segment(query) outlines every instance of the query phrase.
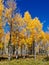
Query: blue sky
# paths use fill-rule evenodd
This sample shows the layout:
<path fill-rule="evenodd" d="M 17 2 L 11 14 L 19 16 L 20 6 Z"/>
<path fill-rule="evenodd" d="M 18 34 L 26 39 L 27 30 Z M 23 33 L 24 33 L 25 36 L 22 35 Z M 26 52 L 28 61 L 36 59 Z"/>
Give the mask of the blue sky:
<path fill-rule="evenodd" d="M 43 30 L 46 31 L 47 31 L 47 25 L 49 28 L 49 0 L 17 0 L 17 5 L 19 9 L 21 14 L 22 14 L 23 16 L 25 11 L 29 11 L 30 15 L 31 13 L 32 18 L 37 17 L 41 20 L 40 21 L 44 23 L 43 26 Z"/>
<path fill-rule="evenodd" d="M 24 13 L 24 12 L 29 11 L 30 15 L 31 13 L 32 18 L 37 17 L 38 17 L 41 22 L 41 23 L 45 23 L 43 25 L 43 29 L 44 31 L 48 31 L 47 27 L 49 27 L 49 0 L 17 0 L 17 7 L 19 11 L 22 15 L 23 17 Z M 7 28 L 8 28 L 8 27 L 7 26 Z"/>

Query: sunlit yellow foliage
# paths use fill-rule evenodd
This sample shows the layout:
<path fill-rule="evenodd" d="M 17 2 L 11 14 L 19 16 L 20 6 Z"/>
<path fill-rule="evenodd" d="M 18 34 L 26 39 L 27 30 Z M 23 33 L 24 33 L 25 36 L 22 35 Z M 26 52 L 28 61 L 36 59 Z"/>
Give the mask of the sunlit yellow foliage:
<path fill-rule="evenodd" d="M 18 36 L 20 40 L 21 38 L 20 43 L 23 42 L 27 44 L 32 44 L 32 43 L 34 39 L 34 37 L 37 42 L 39 38 L 39 35 L 38 35 L 42 29 L 42 25 L 40 21 L 39 21 L 37 17 L 33 19 L 32 20 L 31 16 L 28 11 L 26 12 L 25 13 L 23 18 L 18 14 L 17 13 L 13 20 L 14 21 L 18 22 L 17 23 L 16 26 L 18 23 L 18 26 L 23 26 L 25 22 L 26 26 L 23 30 L 22 28 L 22 31 L 18 32 Z M 28 36 L 24 34 L 26 33 L 27 35 L 27 30 L 31 31 L 30 32 L 30 37 L 26 37 Z M 23 23 L 23 24 L 22 25 L 22 23 Z"/>
<path fill-rule="evenodd" d="M 16 22 L 18 25 L 18 26 L 22 26 L 24 23 L 24 21 L 20 14 L 17 13 L 13 19 L 13 23 L 15 20 Z"/>
<path fill-rule="evenodd" d="M 0 49 L 4 48 L 3 47 L 2 39 L 4 35 L 4 31 L 1 24 L 0 25 Z"/>
<path fill-rule="evenodd" d="M 9 32 L 5 34 L 5 41 L 4 42 L 8 44 L 10 37 L 10 33 Z"/>
<path fill-rule="evenodd" d="M 47 40 L 46 38 L 47 36 L 45 36 L 45 32 L 42 30 L 42 25 L 39 19 L 36 17 L 33 19 L 31 17 L 30 13 L 28 11 L 27 12 L 25 12 L 24 17 L 22 17 L 18 12 L 11 20 L 12 21 L 12 30 L 14 30 L 14 27 L 17 27 L 17 29 L 15 29 L 15 32 L 14 31 L 12 31 L 12 38 L 11 39 L 12 39 L 12 44 L 15 45 L 17 42 L 18 44 L 22 45 L 22 44 L 30 44 L 31 45 L 35 39 L 38 44 L 40 40 L 42 40 L 44 44 Z M 10 8 L 9 9 L 6 9 L 6 14 L 5 14 L 5 17 L 10 18 L 12 13 L 12 9 Z M 17 36 L 18 36 L 18 39 L 17 39 Z M 45 42 L 44 39 L 46 40 Z M 25 27 L 23 28 L 23 26 Z M 28 32 L 28 30 L 30 31 Z M 28 35 L 30 36 L 28 37 Z M 10 22 L 10 21 L 9 22 Z M 25 26 L 24 25 L 25 25 Z M 30 33 L 29 33 L 30 32 Z M 29 34 L 28 33 L 29 33 Z"/>
<path fill-rule="evenodd" d="M 2 0 L 0 0 L 0 16 L 2 16 L 2 13 L 4 9 L 4 5 L 2 4 Z"/>
<path fill-rule="evenodd" d="M 42 29 L 43 26 L 42 23 L 40 21 L 37 17 L 34 18 L 31 17 L 30 13 L 28 11 L 24 13 L 24 17 L 22 17 L 22 15 L 18 13 L 15 14 L 14 11 L 15 10 L 16 6 L 15 2 L 14 3 L 9 1 L 9 2 L 7 2 L 8 3 L 9 8 L 7 8 L 6 7 L 4 9 L 3 0 L 0 0 L 0 49 L 2 49 L 3 48 L 3 45 L 4 43 L 9 43 L 9 40 L 11 40 L 11 42 L 10 42 L 12 45 L 15 45 L 18 44 L 21 49 L 21 47 L 23 44 L 28 45 L 29 48 L 33 43 L 39 43 L 38 45 L 38 47 L 36 47 L 36 51 L 38 51 L 39 50 L 39 47 L 43 48 L 41 46 L 39 46 L 41 41 L 42 41 L 43 45 L 45 45 L 48 42 L 49 43 L 49 33 L 45 33 Z M 2 21 L 5 20 L 6 22 L 8 22 L 11 27 L 11 28 L 10 27 L 11 31 L 5 34 L 5 36 L 4 36 L 3 22 Z M 6 38 L 4 39 L 5 40 L 4 43 L 2 43 L 2 38 L 3 38 L 3 36 Z M 12 8 L 12 6 L 15 6 Z M 2 18 L 4 19 L 2 20 Z M 10 34 L 12 34 L 10 35 Z M 12 0 L 11 0 L 12 1 Z M 3 14 L 4 14 L 4 15 Z M 2 16 L 3 15 L 3 16 Z M 11 38 L 11 39 L 10 39 Z"/>
<path fill-rule="evenodd" d="M 28 44 L 32 44 L 33 41 L 32 38 L 28 38 L 27 40 L 26 38 L 26 43 Z"/>
<path fill-rule="evenodd" d="M 3 47 L 2 39 L 4 35 L 4 32 L 2 20 L 2 14 L 4 9 L 3 0 L 0 0 L 0 49 L 4 48 Z"/>
<path fill-rule="evenodd" d="M 20 43 L 23 44 L 25 44 L 25 42 L 26 44 L 25 39 L 21 39 Z"/>
<path fill-rule="evenodd" d="M 0 4 L 1 2 L 3 0 L 0 0 Z"/>
<path fill-rule="evenodd" d="M 0 40 L 4 34 L 4 31 L 2 27 L 0 27 Z"/>
<path fill-rule="evenodd" d="M 11 8 L 7 9 L 6 7 L 5 13 L 5 17 L 10 18 L 11 18 L 12 9 Z"/>
<path fill-rule="evenodd" d="M 16 35 L 13 31 L 12 34 L 11 40 L 13 45 L 15 45 L 17 42 Z"/>
<path fill-rule="evenodd" d="M 3 49 L 3 44 L 4 43 L 0 42 L 0 49 Z"/>
<path fill-rule="evenodd" d="M 39 31 L 42 30 L 42 25 L 40 21 L 38 19 L 37 17 L 32 20 L 31 26 L 34 26 L 34 29 L 37 29 L 37 31 Z M 33 28 L 33 27 L 32 27 Z"/>
<path fill-rule="evenodd" d="M 27 12 L 26 11 L 24 15 L 24 19 L 27 23 L 28 22 L 31 20 L 31 16 L 28 11 Z"/>
<path fill-rule="evenodd" d="M 40 35 L 42 38 L 45 38 L 45 34 L 43 30 L 42 32 L 41 30 Z"/>
<path fill-rule="evenodd" d="M 46 36 L 47 41 L 49 41 L 49 34 L 47 33 L 45 34 Z"/>

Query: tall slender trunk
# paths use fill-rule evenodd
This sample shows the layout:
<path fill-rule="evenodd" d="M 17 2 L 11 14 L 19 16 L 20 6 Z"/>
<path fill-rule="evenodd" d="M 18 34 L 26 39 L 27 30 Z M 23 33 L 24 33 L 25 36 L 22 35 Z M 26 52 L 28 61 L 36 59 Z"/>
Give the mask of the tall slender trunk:
<path fill-rule="evenodd" d="M 10 38 L 8 48 L 8 58 L 10 61 L 11 57 L 12 53 L 11 55 L 12 49 L 11 50 L 12 46 L 12 44 L 11 46 L 12 40 L 11 41 L 12 32 L 12 20 L 10 23 Z"/>
<path fill-rule="evenodd" d="M 22 55 L 24 59 L 26 55 L 26 47 L 24 43 L 22 46 Z"/>
<path fill-rule="evenodd" d="M 18 44 L 16 44 L 15 49 L 16 60 L 18 57 Z"/>
<path fill-rule="evenodd" d="M 32 47 L 32 52 L 34 56 L 35 60 L 36 58 L 36 42 L 34 40 Z"/>

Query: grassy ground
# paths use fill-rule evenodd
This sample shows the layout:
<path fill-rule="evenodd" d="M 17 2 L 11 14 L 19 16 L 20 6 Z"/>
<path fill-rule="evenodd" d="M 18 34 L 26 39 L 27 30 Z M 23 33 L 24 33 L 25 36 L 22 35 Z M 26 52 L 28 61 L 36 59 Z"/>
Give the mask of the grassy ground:
<path fill-rule="evenodd" d="M 3 58 L 0 62 L 0 65 L 49 65 L 49 59 L 48 59 L 45 57 L 37 57 L 37 59 L 36 60 L 32 58 L 28 58 L 24 59 L 21 58 L 17 59 L 12 59 L 11 61 L 5 60 L 7 59 L 3 60 Z"/>

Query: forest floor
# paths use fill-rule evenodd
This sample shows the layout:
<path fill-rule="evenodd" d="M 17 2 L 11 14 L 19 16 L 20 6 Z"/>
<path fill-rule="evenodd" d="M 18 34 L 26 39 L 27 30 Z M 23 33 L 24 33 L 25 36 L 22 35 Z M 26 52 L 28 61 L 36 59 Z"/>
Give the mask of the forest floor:
<path fill-rule="evenodd" d="M 1 59 L 0 61 L 0 65 L 49 65 L 49 58 L 46 58 L 46 56 L 37 56 L 36 60 L 33 58 L 32 57 L 23 59 L 21 58 L 17 59 L 13 59 L 9 61 L 8 59 Z"/>

